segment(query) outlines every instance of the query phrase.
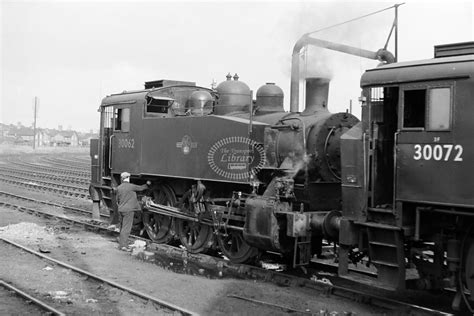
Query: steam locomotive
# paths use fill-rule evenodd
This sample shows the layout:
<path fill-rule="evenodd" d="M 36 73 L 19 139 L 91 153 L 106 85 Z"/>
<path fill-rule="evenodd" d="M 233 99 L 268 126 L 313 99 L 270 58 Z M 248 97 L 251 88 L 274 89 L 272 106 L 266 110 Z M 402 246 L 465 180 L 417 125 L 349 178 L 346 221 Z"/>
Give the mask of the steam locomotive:
<path fill-rule="evenodd" d="M 337 243 L 339 274 L 351 277 L 350 266 L 362 261 L 376 268 L 378 281 L 385 287 L 403 289 L 413 284 L 422 289 L 442 288 L 448 285 L 458 288 L 457 305 L 461 297 L 469 305 L 474 299 L 474 147 L 472 142 L 474 109 L 474 42 L 436 46 L 434 59 L 410 62 L 394 62 L 394 57 L 383 49 L 371 52 L 304 36 L 296 43 L 293 51 L 290 112 L 285 112 L 283 91 L 277 85 L 269 82 L 258 89 L 254 101 L 252 90 L 236 75 L 230 75 L 214 89 L 196 86 L 194 82 L 163 80 L 146 82 L 144 90 L 124 92 L 107 96 L 100 106 L 100 138 L 91 143 L 92 175 L 90 191 L 96 211 L 100 201 L 117 215 L 114 189 L 120 182 L 120 172 L 127 171 L 132 174 L 132 182 L 140 184 L 150 180 L 154 183 L 148 195 L 143 197 L 143 212 L 137 213 L 134 224 L 154 242 L 167 243 L 179 241 L 190 252 L 196 253 L 218 248 L 230 261 L 241 263 L 253 260 L 265 251 L 277 252 L 288 258 L 294 267 L 307 264 L 321 252 L 322 240 Z M 329 113 L 328 106 L 329 79 L 323 78 L 306 78 L 305 109 L 299 112 L 299 50 L 308 44 L 383 61 L 377 68 L 366 70 L 361 79 L 362 121 L 349 113 Z"/>

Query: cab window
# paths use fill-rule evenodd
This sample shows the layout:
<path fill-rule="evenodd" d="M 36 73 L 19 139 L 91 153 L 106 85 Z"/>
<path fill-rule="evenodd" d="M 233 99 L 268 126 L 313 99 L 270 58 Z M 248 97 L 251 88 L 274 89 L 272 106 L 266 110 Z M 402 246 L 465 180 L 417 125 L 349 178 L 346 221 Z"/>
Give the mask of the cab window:
<path fill-rule="evenodd" d="M 416 90 L 408 90 L 404 91 L 404 99 L 403 122 L 403 128 L 424 128 L 425 124 L 425 117 L 426 95 L 426 89 L 420 89 Z"/>
<path fill-rule="evenodd" d="M 114 113 L 114 122 L 115 120 L 114 129 L 115 131 L 128 132 L 129 132 L 130 128 L 130 108 L 115 108 Z"/>
<path fill-rule="evenodd" d="M 146 116 L 153 116 L 157 114 L 167 114 L 170 107 L 174 102 L 175 101 L 171 98 L 160 96 L 147 96 L 146 99 L 146 105 L 145 112 Z"/>
<path fill-rule="evenodd" d="M 450 129 L 451 117 L 451 95 L 452 91 L 451 87 L 428 87 L 420 89 L 405 89 L 403 92 L 403 114 L 402 129 L 423 129 L 429 131 L 442 131 Z"/>
<path fill-rule="evenodd" d="M 429 98 L 427 124 L 427 130 L 434 131 L 441 131 L 450 129 L 451 117 L 451 89 L 447 87 L 441 88 L 429 89 Z"/>

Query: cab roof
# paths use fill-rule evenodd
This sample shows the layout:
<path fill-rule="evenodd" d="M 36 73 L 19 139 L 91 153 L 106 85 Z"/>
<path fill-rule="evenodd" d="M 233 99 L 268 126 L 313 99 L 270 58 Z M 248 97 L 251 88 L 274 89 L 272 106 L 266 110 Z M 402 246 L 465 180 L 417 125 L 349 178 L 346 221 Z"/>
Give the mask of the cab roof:
<path fill-rule="evenodd" d="M 414 82 L 418 82 L 436 80 L 442 80 L 466 78 L 471 78 L 474 74 L 474 54 L 458 56 L 438 58 L 416 61 L 402 62 L 382 65 L 376 68 L 367 70 L 362 76 L 360 84 L 361 88 L 380 85 L 387 85 Z"/>
<path fill-rule="evenodd" d="M 159 95 L 163 91 L 167 91 L 174 88 L 187 88 L 196 90 L 197 89 L 201 90 L 212 91 L 212 90 L 207 88 L 194 85 L 176 84 L 178 85 L 168 85 L 161 87 L 156 87 L 142 90 L 138 90 L 124 91 L 123 92 L 109 95 L 102 99 L 101 107 L 113 105 L 128 104 L 135 104 L 139 100 L 144 100 L 148 96 L 154 96 Z"/>

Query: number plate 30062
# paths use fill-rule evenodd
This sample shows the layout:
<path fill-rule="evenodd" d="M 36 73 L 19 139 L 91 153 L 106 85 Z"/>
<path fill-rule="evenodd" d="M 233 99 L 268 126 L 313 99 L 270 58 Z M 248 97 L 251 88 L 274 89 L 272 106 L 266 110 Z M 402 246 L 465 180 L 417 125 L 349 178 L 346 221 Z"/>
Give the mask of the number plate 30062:
<path fill-rule="evenodd" d="M 118 139 L 118 148 L 129 148 L 133 149 L 134 147 L 134 139 L 132 138 L 125 138 L 121 139 Z"/>

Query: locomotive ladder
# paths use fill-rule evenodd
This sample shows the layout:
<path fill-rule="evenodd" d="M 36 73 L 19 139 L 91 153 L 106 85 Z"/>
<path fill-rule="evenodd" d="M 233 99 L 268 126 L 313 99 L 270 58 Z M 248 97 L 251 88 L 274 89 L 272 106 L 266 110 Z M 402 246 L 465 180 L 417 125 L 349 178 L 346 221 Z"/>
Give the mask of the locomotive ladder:
<path fill-rule="evenodd" d="M 293 260 L 293 268 L 300 266 L 308 265 L 310 261 L 311 257 L 311 237 L 309 236 L 302 236 L 300 237 L 296 237 L 294 241 Z"/>
<path fill-rule="evenodd" d="M 368 236 L 369 254 L 371 262 L 377 267 L 378 280 L 384 284 L 388 284 L 395 289 L 403 289 L 405 286 L 405 260 L 404 245 L 403 230 L 396 226 L 389 225 L 371 222 L 359 223 L 366 227 Z"/>
<path fill-rule="evenodd" d="M 112 184 L 111 177 L 107 177 L 103 176 L 102 179 L 104 183 L 104 185 L 99 187 L 101 189 L 102 193 L 102 197 L 106 205 L 110 210 L 112 207 L 112 201 L 113 197 L 112 196 L 112 192 L 111 187 L 112 189 Z"/>

